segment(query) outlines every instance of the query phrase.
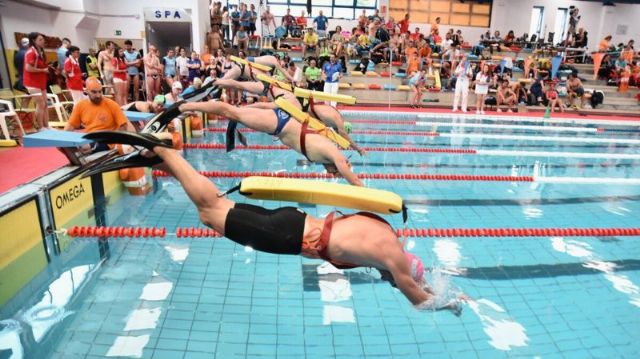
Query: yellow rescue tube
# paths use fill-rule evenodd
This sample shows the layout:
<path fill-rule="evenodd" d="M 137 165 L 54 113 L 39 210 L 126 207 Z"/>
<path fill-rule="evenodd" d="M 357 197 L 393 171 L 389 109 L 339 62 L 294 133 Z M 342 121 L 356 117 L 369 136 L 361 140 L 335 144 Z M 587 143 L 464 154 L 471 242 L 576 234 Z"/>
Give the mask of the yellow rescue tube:
<path fill-rule="evenodd" d="M 344 149 L 348 149 L 350 146 L 350 142 L 341 136 L 318 120 L 305 113 L 296 107 L 283 97 L 281 97 L 275 100 L 276 105 L 288 113 L 299 122 L 302 123 L 308 122 L 308 126 L 319 134 L 323 135 L 337 144 Z"/>
<path fill-rule="evenodd" d="M 273 200 L 294 202 L 325 205 L 362 210 L 384 214 L 393 214 L 402 212 L 403 202 L 402 198 L 393 192 L 349 185 L 319 181 L 298 179 L 253 176 L 242 179 L 239 192 L 243 195 L 252 199 Z"/>
<path fill-rule="evenodd" d="M 17 142 L 14 140 L 8 140 L 4 139 L 6 140 L 0 140 L 0 147 L 13 147 L 17 146 Z"/>
<path fill-rule="evenodd" d="M 239 57 L 234 56 L 230 56 L 230 59 L 235 62 L 239 64 L 249 65 L 250 67 L 258 69 L 264 71 L 271 71 L 272 68 L 269 66 L 256 63 L 248 61 L 249 60 L 239 58 Z"/>
<path fill-rule="evenodd" d="M 280 88 L 288 91 L 292 91 L 293 90 L 290 84 L 280 81 L 261 73 L 256 74 L 256 78 L 260 81 L 266 82 L 270 84 L 274 85 Z"/>
<path fill-rule="evenodd" d="M 344 95 L 340 94 L 331 94 L 323 92 L 315 91 L 308 90 L 300 88 L 295 88 L 294 93 L 296 97 L 306 98 L 313 97 L 314 100 L 331 101 L 347 104 L 355 104 L 357 99 L 353 96 Z"/>

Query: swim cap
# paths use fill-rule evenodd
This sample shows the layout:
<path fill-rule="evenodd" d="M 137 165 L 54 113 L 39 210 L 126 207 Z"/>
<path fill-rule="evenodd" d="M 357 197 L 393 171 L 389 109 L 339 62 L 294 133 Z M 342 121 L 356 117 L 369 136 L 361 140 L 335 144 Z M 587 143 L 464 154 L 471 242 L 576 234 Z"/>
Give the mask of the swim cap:
<path fill-rule="evenodd" d="M 415 255 L 409 252 L 405 252 L 405 257 L 410 265 L 411 275 L 414 280 L 419 283 L 423 280 L 424 274 L 424 266 L 422 261 Z"/>
<path fill-rule="evenodd" d="M 159 94 L 154 97 L 153 102 L 157 104 L 162 105 L 164 104 L 166 100 L 164 95 Z"/>
<path fill-rule="evenodd" d="M 345 121 L 344 124 L 345 131 L 349 134 L 351 133 L 352 129 L 352 124 L 349 122 Z"/>
<path fill-rule="evenodd" d="M 181 83 L 182 82 L 176 81 L 175 81 L 172 86 L 172 89 L 183 89 L 183 87 Z"/>
<path fill-rule="evenodd" d="M 96 91 L 101 91 L 102 89 L 102 85 L 99 80 L 95 77 L 91 76 L 86 79 L 85 84 L 86 89 L 89 91 L 95 90 Z"/>

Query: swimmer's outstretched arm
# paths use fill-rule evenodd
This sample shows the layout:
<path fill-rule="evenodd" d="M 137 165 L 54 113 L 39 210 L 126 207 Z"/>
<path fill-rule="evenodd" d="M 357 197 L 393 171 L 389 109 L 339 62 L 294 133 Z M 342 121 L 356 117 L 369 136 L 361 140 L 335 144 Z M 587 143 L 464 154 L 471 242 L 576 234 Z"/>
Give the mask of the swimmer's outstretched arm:
<path fill-rule="evenodd" d="M 335 146 L 331 145 L 329 148 L 332 153 L 331 156 L 334 164 L 339 174 L 348 181 L 352 185 L 364 187 L 363 183 L 352 170 L 347 160 L 344 156 Z"/>
<path fill-rule="evenodd" d="M 248 105 L 242 107 L 245 108 L 251 108 L 266 109 L 270 109 L 272 110 L 277 108 L 278 106 L 273 102 L 258 102 Z"/>

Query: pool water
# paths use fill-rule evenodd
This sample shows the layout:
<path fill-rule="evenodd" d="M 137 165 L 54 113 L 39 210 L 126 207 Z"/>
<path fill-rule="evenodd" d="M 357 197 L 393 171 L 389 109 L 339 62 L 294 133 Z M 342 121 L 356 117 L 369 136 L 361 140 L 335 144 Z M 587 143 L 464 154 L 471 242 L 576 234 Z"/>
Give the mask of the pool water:
<path fill-rule="evenodd" d="M 96 239 L 78 239 L 52 266 L 39 294 L 1 312 L 0 357 L 67 358 L 132 357 L 155 358 L 354 358 L 367 357 L 390 358 L 448 357 L 455 358 L 546 357 L 581 358 L 640 358 L 640 237 L 409 238 L 406 246 L 431 268 L 428 276 L 441 290 L 460 291 L 471 297 L 458 318 L 449 311 L 425 312 L 415 310 L 399 291 L 381 281 L 377 272 L 364 268 L 342 272 L 319 260 L 259 253 L 224 239 L 182 239 L 170 235 L 163 239 L 110 239 L 106 258 L 99 257 Z M 535 176 L 535 182 L 483 181 L 367 180 L 365 185 L 401 194 L 409 208 L 408 228 L 455 228 L 640 227 L 640 135 L 636 126 L 487 119 L 435 118 L 379 113 L 380 124 L 369 121 L 375 116 L 353 113 L 347 115 L 354 125 L 354 139 L 363 147 L 424 147 L 476 149 L 478 154 L 459 154 L 370 151 L 364 158 L 349 150 L 355 173 L 448 174 Z M 170 233 L 177 227 L 201 226 L 194 206 L 175 179 L 158 178 L 153 194 L 145 197 L 125 196 L 107 206 L 107 224 L 119 226 L 165 226 Z M 322 172 L 322 166 L 308 163 L 293 151 L 189 150 L 184 155 L 198 170 Z M 308 214 L 323 217 L 335 208 L 329 206 L 301 205 Z M 270 136 L 246 132 L 250 144 L 276 144 Z M 291 204 L 280 202 L 251 201 L 234 193 L 232 199 L 273 208 Z M 406 135 L 360 135 L 357 130 L 407 131 Z M 224 134 L 209 132 L 195 142 L 222 143 Z M 211 178 L 221 190 L 233 187 L 240 179 Z M 403 226 L 400 215 L 386 217 L 397 229 Z M 441 136 L 419 136 L 413 131 L 436 131 Z M 575 185 L 580 177 L 591 180 Z"/>

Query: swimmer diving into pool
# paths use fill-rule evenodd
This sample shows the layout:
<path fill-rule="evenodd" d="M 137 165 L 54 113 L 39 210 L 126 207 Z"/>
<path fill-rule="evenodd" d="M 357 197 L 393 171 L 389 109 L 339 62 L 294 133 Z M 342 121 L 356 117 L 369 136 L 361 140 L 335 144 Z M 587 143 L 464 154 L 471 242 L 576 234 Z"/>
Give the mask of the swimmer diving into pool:
<path fill-rule="evenodd" d="M 388 222 L 374 214 L 366 212 L 336 216 L 334 211 L 324 219 L 313 217 L 294 207 L 284 207 L 272 210 L 249 204 L 236 203 L 220 194 L 220 190 L 207 178 L 201 175 L 171 147 L 170 140 L 161 140 L 153 135 L 111 131 L 101 131 L 84 135 L 88 139 L 103 143 L 119 143 L 143 147 L 150 151 L 148 156 L 158 168 L 171 174 L 180 182 L 189 197 L 197 207 L 201 222 L 240 245 L 249 246 L 259 251 L 277 254 L 301 255 L 308 258 L 324 259 L 339 268 L 370 267 L 376 268 L 384 279 L 395 285 L 416 308 L 429 310 L 448 309 L 460 313 L 460 299 L 443 302 L 434 295 L 424 279 L 424 266 L 418 257 L 405 251 L 395 232 Z"/>
<path fill-rule="evenodd" d="M 180 104 L 179 112 L 198 111 L 220 115 L 230 120 L 241 123 L 247 127 L 255 130 L 277 136 L 283 144 L 304 155 L 310 161 L 323 164 L 328 172 L 342 175 L 351 185 L 363 186 L 362 182 L 353 172 L 346 158 L 327 137 L 318 134 L 311 131 L 303 131 L 302 125 L 282 109 L 265 109 L 246 107 L 239 108 L 216 100 L 212 100 L 205 102 L 195 102 Z"/>

